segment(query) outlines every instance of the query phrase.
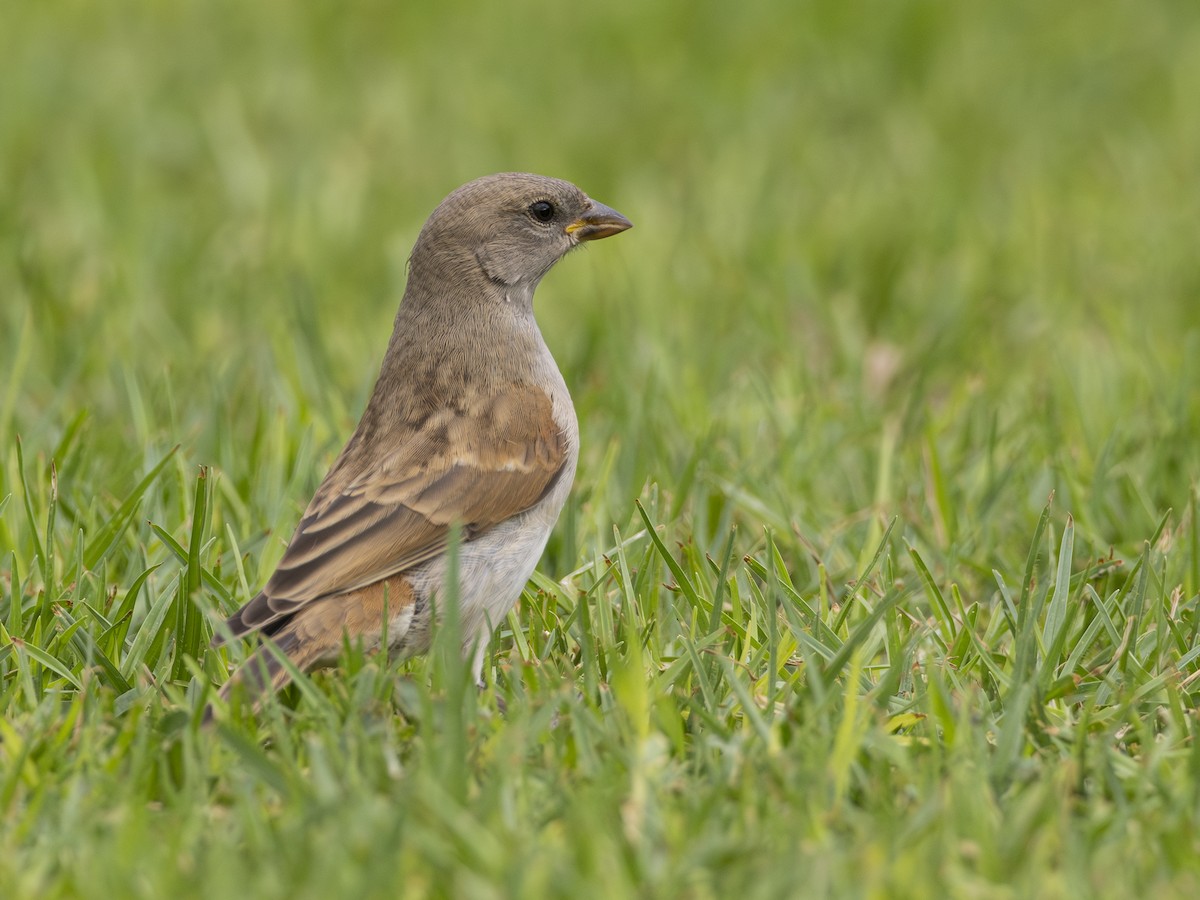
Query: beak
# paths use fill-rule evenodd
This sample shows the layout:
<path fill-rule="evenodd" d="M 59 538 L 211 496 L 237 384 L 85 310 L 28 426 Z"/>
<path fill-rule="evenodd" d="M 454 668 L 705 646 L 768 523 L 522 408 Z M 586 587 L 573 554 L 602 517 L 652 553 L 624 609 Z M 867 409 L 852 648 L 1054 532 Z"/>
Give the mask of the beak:
<path fill-rule="evenodd" d="M 566 227 L 567 234 L 575 236 L 578 241 L 596 240 L 614 235 L 633 227 L 633 223 L 616 211 L 596 201 L 591 201 L 591 208 L 577 220 Z"/>

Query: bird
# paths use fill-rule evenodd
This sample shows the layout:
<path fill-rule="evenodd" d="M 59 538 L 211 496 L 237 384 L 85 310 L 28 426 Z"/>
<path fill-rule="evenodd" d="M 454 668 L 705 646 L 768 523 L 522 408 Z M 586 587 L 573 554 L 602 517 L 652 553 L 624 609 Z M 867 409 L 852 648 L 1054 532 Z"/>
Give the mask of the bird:
<path fill-rule="evenodd" d="M 478 685 L 491 632 L 515 605 L 539 561 L 571 488 L 579 453 L 579 428 L 569 390 L 533 316 L 534 290 L 556 262 L 579 246 L 632 228 L 630 220 L 567 181 L 526 173 L 502 173 L 473 180 L 448 194 L 423 225 L 410 255 L 406 285 L 375 386 L 357 427 L 309 502 L 278 564 L 260 592 L 215 629 L 214 646 L 256 634 L 262 642 L 219 690 L 224 703 L 240 682 L 257 707 L 291 681 L 291 666 L 303 672 L 336 664 L 346 642 L 404 658 L 428 652 L 438 623 L 437 600 L 450 574 L 451 541 L 456 543 L 457 603 L 463 654 Z"/>

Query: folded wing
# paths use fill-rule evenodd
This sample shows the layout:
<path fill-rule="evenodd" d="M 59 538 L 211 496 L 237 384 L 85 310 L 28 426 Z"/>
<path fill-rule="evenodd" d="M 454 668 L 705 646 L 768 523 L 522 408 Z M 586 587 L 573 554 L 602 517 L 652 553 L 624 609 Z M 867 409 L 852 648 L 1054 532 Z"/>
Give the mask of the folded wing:
<path fill-rule="evenodd" d="M 432 559 L 447 548 L 451 524 L 459 523 L 465 541 L 534 506 L 552 487 L 561 473 L 567 456 L 566 438 L 555 422 L 550 398 L 538 388 L 518 384 L 485 396 L 463 398 L 453 409 L 444 409 L 398 434 L 372 434 L 360 427 L 315 494 L 277 568 L 263 590 L 227 622 L 234 637 L 260 629 L 272 632 L 305 605 L 385 579 Z"/>

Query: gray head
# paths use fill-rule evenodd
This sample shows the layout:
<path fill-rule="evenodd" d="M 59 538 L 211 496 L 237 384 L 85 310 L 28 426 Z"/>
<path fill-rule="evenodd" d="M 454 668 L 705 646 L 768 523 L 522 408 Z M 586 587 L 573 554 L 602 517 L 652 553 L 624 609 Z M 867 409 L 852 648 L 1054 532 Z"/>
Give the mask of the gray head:
<path fill-rule="evenodd" d="M 618 212 L 589 198 L 579 188 L 566 181 L 526 173 L 504 173 L 477 179 L 453 191 L 434 211 L 419 234 L 411 259 L 413 277 L 483 277 L 504 288 L 522 287 L 530 291 L 559 259 L 582 242 L 610 236 L 632 227 L 632 223 Z"/>

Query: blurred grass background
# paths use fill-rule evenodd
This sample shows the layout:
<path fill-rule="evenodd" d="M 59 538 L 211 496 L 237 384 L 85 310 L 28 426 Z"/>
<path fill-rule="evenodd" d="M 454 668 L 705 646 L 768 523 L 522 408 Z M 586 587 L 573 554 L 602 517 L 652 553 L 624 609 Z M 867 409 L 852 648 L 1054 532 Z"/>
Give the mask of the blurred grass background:
<path fill-rule="evenodd" d="M 993 569 L 1017 587 L 1047 497 L 1055 495 L 1047 547 L 1073 528 L 1076 562 L 1113 555 L 1112 591 L 1129 588 L 1122 572 L 1153 571 L 1160 607 L 1193 616 L 1200 577 L 1194 504 L 1200 456 L 1200 115 L 1200 15 L 1193 2 L 694 2 L 567 4 L 214 3 L 5 3 L 0 45 L 0 587 L 9 637 L 15 608 L 47 610 L 20 620 L 30 646 L 49 646 L 50 602 L 79 603 L 84 570 L 96 598 L 119 597 L 156 565 L 126 611 L 135 623 L 188 572 L 146 523 L 152 521 L 193 553 L 232 596 L 204 595 L 207 610 L 240 600 L 269 574 L 302 507 L 355 422 L 373 381 L 403 286 L 406 255 L 427 213 L 454 186 L 488 172 L 523 169 L 566 178 L 632 218 L 637 229 L 567 260 L 538 291 L 538 318 L 577 401 L 584 448 L 575 491 L 541 570 L 555 579 L 594 563 L 579 585 L 607 608 L 600 554 L 642 527 L 637 497 L 694 557 L 777 559 L 805 598 L 855 581 L 894 518 L 882 572 L 919 593 L 906 544 L 989 621 L 999 602 Z M 451 849 L 420 850 L 420 821 L 390 819 L 370 774 L 330 822 L 379 822 L 349 861 L 319 852 L 321 805 L 258 797 L 257 775 L 291 767 L 310 780 L 321 754 L 299 737 L 258 752 L 254 732 L 225 757 L 170 716 L 197 701 L 198 673 L 170 666 L 187 695 L 96 687 L 96 706 L 23 676 L 8 645 L 1 827 L 20 852 L 6 866 L 16 896 L 128 895 L 130 866 L 147 851 L 142 896 L 241 884 L 250 868 L 229 847 L 273 852 L 257 893 L 302 896 L 305 853 L 329 867 L 307 875 L 313 893 L 401 871 L 418 892 L 476 895 L 643 888 L 649 895 L 703 895 L 778 863 L 760 891 L 1001 896 L 1010 879 L 1057 893 L 1150 885 L 1186 896 L 1196 884 L 1196 811 L 1184 789 L 1173 813 L 1082 791 L 1083 821 L 1116 803 L 1171 832 L 1142 868 L 1089 839 L 1067 845 L 1067 862 L 987 843 L 1006 834 L 1054 835 L 1074 814 L 1069 790 L 1044 818 L 1015 802 L 991 764 L 993 796 L 961 821 L 928 798 L 972 789 L 932 761 L 889 750 L 854 783 L 887 810 L 845 793 L 803 827 L 804 853 L 788 843 L 789 807 L 762 799 L 781 787 L 753 778 L 751 761 L 789 744 L 766 738 L 719 785 L 688 743 L 677 779 L 608 789 L 578 783 L 539 730 L 575 690 L 531 690 L 531 711 L 489 725 L 514 758 L 513 790 L 545 780 L 577 801 L 626 810 L 638 792 L 692 792 L 714 819 L 756 797 L 764 831 L 729 832 L 755 864 L 701 841 L 694 811 L 636 851 L 587 851 L 587 839 L 639 842 L 627 819 L 591 828 L 585 811 L 507 808 L 505 823 L 579 855 L 573 866 L 519 843 L 515 861 L 463 849 L 497 827 L 475 804 L 440 832 Z M 438 731 L 396 725 L 390 752 L 412 755 L 407 799 L 437 808 L 419 761 L 437 748 Z M 793 707 L 814 748 L 835 745 L 839 720 L 802 692 Z M 368 749 L 379 736 L 350 727 L 338 767 L 388 770 Z M 1184 691 L 1178 750 L 1192 765 L 1170 773 L 1194 789 L 1193 708 Z M 904 830 L 905 798 L 941 821 L 919 839 Z M 657 628 L 646 593 L 653 575 L 620 585 L 626 602 L 647 601 L 646 635 Z M 66 763 L 72 727 L 96 768 L 83 775 Z M 68 735 L 37 763 L 34 727 Z M 99 839 L 87 791 L 115 805 Z M 143 496 L 134 487 L 176 445 L 181 447 Z M 399 863 L 375 858 L 389 833 L 407 848 Z M 928 619 L 923 599 L 905 599 L 904 628 Z M 116 517 L 112 549 L 79 554 Z M 822 859 L 821 877 L 785 872 L 784 862 Z M 585 654 L 585 702 L 606 710 Z M 517 628 L 560 632 L 526 608 Z M 195 491 L 198 466 L 214 468 L 207 502 Z M 1113 837 L 1135 855 L 1139 838 L 1104 820 Z M 502 653 L 525 657 L 518 634 L 506 636 Z M 231 845 L 206 843 L 233 818 Z M 81 673 L 89 660 L 63 651 L 64 667 Z M 627 647 L 620 602 L 612 646 Z M 167 807 L 166 824 L 141 812 L 146 803 Z M 139 495 L 136 515 L 116 516 L 131 492 Z M 92 883 L 66 855 L 92 860 Z M 1156 691 L 1174 677 L 1148 667 Z M 1074 721 L 1081 748 L 1095 725 Z M 976 722 L 981 758 L 992 732 Z M 876 702 L 898 715 L 895 690 Z M 167 827 L 167 849 L 144 850 Z M 1183 658 L 1195 635 L 1179 625 Z"/>

